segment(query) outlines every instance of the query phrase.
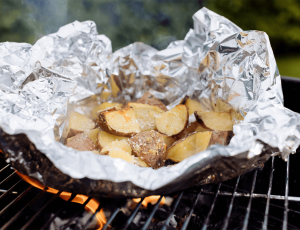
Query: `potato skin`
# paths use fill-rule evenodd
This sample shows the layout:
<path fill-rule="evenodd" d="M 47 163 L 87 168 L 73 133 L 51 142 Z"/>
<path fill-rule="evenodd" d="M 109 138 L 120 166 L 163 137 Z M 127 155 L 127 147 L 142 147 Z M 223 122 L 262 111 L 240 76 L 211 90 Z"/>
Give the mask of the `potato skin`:
<path fill-rule="evenodd" d="M 210 141 L 208 145 L 208 147 L 214 144 L 227 145 L 228 145 L 230 141 L 233 136 L 234 135 L 232 131 L 213 131 L 211 136 Z"/>
<path fill-rule="evenodd" d="M 153 130 L 150 131 L 142 132 L 133 136 L 129 141 L 129 143 L 132 149 L 133 154 L 136 156 L 141 158 L 146 164 L 155 169 L 160 167 L 163 166 L 166 159 L 167 154 L 166 153 L 166 148 L 167 146 L 164 140 L 164 139 L 163 135 Z"/>
<path fill-rule="evenodd" d="M 165 111 L 169 111 L 168 110 L 164 104 L 158 99 L 148 92 L 146 93 L 140 98 L 135 102 L 138 103 L 147 104 L 151 105 L 156 106 Z"/>
<path fill-rule="evenodd" d="M 72 138 L 66 145 L 67 146 L 79 151 L 91 151 L 96 150 L 96 148 L 93 141 L 85 135 L 81 134 L 78 134 Z"/>
<path fill-rule="evenodd" d="M 67 139 L 82 133 L 85 131 L 77 130 L 71 128 L 67 136 Z"/>

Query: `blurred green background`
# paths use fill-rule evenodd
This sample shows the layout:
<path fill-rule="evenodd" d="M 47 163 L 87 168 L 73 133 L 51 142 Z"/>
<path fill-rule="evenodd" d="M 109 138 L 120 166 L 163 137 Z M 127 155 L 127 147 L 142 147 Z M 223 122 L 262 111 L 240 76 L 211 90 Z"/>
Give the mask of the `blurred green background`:
<path fill-rule="evenodd" d="M 221 15 L 225 16 L 244 30 L 259 30 L 264 31 L 269 35 L 281 75 L 300 77 L 300 0 L 294 0 L 172 0 L 0 0 L 0 42 L 10 41 L 17 42 L 27 42 L 32 44 L 43 35 L 56 32 L 59 27 L 75 20 L 81 21 L 92 20 L 96 22 L 99 34 L 105 34 L 112 40 L 113 50 L 123 47 L 135 41 L 140 41 L 163 50 L 171 41 L 183 39 L 188 30 L 193 27 L 192 15 L 203 6 Z"/>

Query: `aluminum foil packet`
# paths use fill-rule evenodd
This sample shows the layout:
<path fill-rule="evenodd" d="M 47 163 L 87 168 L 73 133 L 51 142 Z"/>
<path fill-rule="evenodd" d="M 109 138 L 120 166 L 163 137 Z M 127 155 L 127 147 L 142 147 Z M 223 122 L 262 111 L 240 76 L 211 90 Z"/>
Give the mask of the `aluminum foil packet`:
<path fill-rule="evenodd" d="M 0 44 L 0 143 L 7 162 L 20 172 L 38 180 L 45 185 L 61 190 L 97 197 L 104 195 L 113 196 L 141 197 L 154 194 L 166 194 L 198 184 L 215 183 L 231 179 L 263 164 L 272 155 L 280 154 L 284 160 L 300 145 L 300 115 L 284 107 L 281 80 L 269 39 L 266 33 L 259 31 L 244 31 L 229 20 L 203 7 L 193 15 L 194 29 L 190 29 L 184 40 L 172 42 L 166 49 L 159 51 L 145 44 L 137 42 L 112 53 L 111 42 L 105 35 L 98 35 L 95 23 L 91 21 L 81 22 L 76 21 L 60 28 L 57 33 L 44 36 L 32 46 L 30 44 L 5 42 Z M 146 92 L 150 92 L 165 103 L 170 110 L 186 96 L 199 101 L 208 110 L 212 110 L 216 100 L 221 99 L 229 104 L 245 119 L 241 122 L 236 121 L 233 129 L 234 135 L 228 146 L 214 145 L 206 150 L 192 156 L 175 165 L 156 169 L 139 167 L 119 159 L 95 154 L 91 152 L 79 152 L 63 145 L 69 112 L 74 110 L 88 114 L 94 105 L 107 101 L 116 102 L 134 101 Z"/>

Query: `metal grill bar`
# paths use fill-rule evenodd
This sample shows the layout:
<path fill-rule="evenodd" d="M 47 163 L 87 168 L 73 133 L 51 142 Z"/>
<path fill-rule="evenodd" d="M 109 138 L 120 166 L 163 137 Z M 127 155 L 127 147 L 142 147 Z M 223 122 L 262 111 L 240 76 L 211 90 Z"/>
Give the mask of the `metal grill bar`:
<path fill-rule="evenodd" d="M 231 215 L 233 205 L 234 199 L 236 195 L 236 191 L 239 183 L 240 177 L 240 175 L 237 179 L 237 180 L 232 196 L 229 208 L 225 221 L 224 225 L 222 229 L 222 230 L 226 230 L 228 226 L 230 217 Z"/>
<path fill-rule="evenodd" d="M 165 222 L 161 230 L 166 230 L 167 226 L 169 223 L 173 215 L 176 210 L 179 203 L 182 197 L 183 193 L 183 191 L 182 191 L 177 198 L 174 205 L 172 210 Z"/>
<path fill-rule="evenodd" d="M 16 182 L 12 187 L 11 185 L 10 189 L 8 189 L 5 193 L 0 196 L 0 200 L 4 198 L 5 196 L 11 192 L 14 187 L 22 181 L 22 180 L 21 178 L 18 182 L 17 180 L 17 184 Z"/>
<path fill-rule="evenodd" d="M 141 199 L 141 200 L 136 206 L 132 213 L 123 227 L 123 230 L 126 230 L 129 226 L 133 220 L 137 213 L 141 205 L 144 200 L 144 198 Z"/>
<path fill-rule="evenodd" d="M 283 230 L 286 230 L 287 228 L 288 212 L 288 200 L 289 184 L 289 170 L 290 158 L 290 154 L 288 157 L 286 173 L 286 177 L 285 190 L 285 194 L 284 211 L 284 217 L 283 226 Z"/>
<path fill-rule="evenodd" d="M 112 214 L 107 222 L 104 226 L 102 230 L 106 230 L 107 228 L 111 223 L 117 214 L 119 212 L 120 208 L 117 208 Z"/>
<path fill-rule="evenodd" d="M 7 190 L 0 189 L 0 193 L 5 193 Z M 12 191 L 11 194 L 18 194 L 18 192 L 14 191 Z"/>
<path fill-rule="evenodd" d="M 267 230 L 268 217 L 269 213 L 270 202 L 270 198 L 272 186 L 273 177 L 274 167 L 274 155 L 272 158 L 272 162 L 270 176 L 269 183 L 267 202 L 265 212 L 263 226 L 263 230 Z"/>
<path fill-rule="evenodd" d="M 251 206 L 253 195 L 254 190 L 256 181 L 257 174 L 257 170 L 256 169 L 254 173 L 252 185 L 250 198 L 249 201 L 247 208 L 246 215 L 244 221 L 243 230 L 246 230 L 247 229 L 250 213 Z"/>
<path fill-rule="evenodd" d="M 163 197 L 164 196 L 161 196 L 155 205 L 147 220 L 142 229 L 142 230 L 146 230 L 152 219 L 161 201 Z"/>
<path fill-rule="evenodd" d="M 16 172 L 15 171 L 7 177 L 2 181 L 1 180 L 0 185 L 2 185 L 3 184 L 14 176 Z"/>
<path fill-rule="evenodd" d="M 9 167 L 9 164 L 7 164 L 7 165 L 3 167 L 0 171 L 0 173 L 8 167 Z"/>
<path fill-rule="evenodd" d="M 30 206 L 38 199 L 45 193 L 48 188 L 44 188 L 44 190 L 40 191 L 41 192 L 37 195 L 28 203 L 17 213 L 4 225 L 2 227 L 0 230 L 8 229 L 6 228 L 8 227 L 17 219 L 28 206 Z"/>
<path fill-rule="evenodd" d="M 91 222 L 99 211 L 100 211 L 101 207 L 100 203 L 98 207 L 96 210 L 93 214 L 88 220 L 84 226 L 83 226 L 82 230 L 86 230 L 86 229 Z"/>
<path fill-rule="evenodd" d="M 194 199 L 193 205 L 189 214 L 183 225 L 181 230 L 186 230 L 188 226 L 191 216 L 193 213 L 195 207 L 201 194 L 201 191 L 203 190 L 199 189 L 199 191 L 195 198 L 195 201 Z"/>

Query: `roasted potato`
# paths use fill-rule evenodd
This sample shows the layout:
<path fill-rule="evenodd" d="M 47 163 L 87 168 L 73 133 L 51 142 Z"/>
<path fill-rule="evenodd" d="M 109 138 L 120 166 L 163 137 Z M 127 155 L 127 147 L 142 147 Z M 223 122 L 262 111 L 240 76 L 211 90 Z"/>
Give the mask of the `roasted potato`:
<path fill-rule="evenodd" d="M 163 135 L 153 130 L 150 131 L 142 132 L 133 136 L 129 141 L 133 154 L 138 157 L 151 167 L 156 169 L 157 168 L 163 166 L 166 158 L 166 148 L 167 146 L 164 140 L 164 139 Z"/>
<path fill-rule="evenodd" d="M 100 130 L 99 128 L 95 128 L 95 129 L 85 131 L 83 134 L 84 135 L 85 135 L 93 141 L 96 147 L 98 146 L 97 140 L 97 136 Z"/>
<path fill-rule="evenodd" d="M 99 131 L 97 138 L 97 144 L 100 149 L 102 149 L 104 148 L 109 144 L 114 141 L 128 140 L 129 138 L 130 137 L 118 136 L 105 132 L 106 131 Z"/>
<path fill-rule="evenodd" d="M 159 115 L 160 114 L 165 112 L 161 109 L 159 107 L 146 104 L 138 103 L 128 103 L 128 105 L 126 106 L 133 108 L 137 119 L 141 129 L 141 131 L 145 131 L 154 130 L 156 129 L 155 120 L 155 116 Z"/>
<path fill-rule="evenodd" d="M 141 98 L 136 101 L 136 103 L 140 103 L 145 104 L 156 106 L 165 111 L 169 111 L 168 110 L 164 104 L 158 99 L 148 92 L 144 94 Z"/>
<path fill-rule="evenodd" d="M 175 139 L 178 140 L 183 138 L 190 134 L 190 133 L 197 132 L 212 131 L 211 129 L 207 128 L 201 124 L 200 124 L 196 121 L 189 123 L 187 127 L 180 133 L 174 136 Z"/>
<path fill-rule="evenodd" d="M 86 116 L 77 112 L 74 111 L 70 113 L 69 118 L 69 122 L 67 130 L 67 138 L 69 138 L 78 134 L 88 130 L 94 129 L 96 126 L 95 122 L 93 120 Z"/>
<path fill-rule="evenodd" d="M 172 136 L 178 134 L 184 130 L 187 127 L 189 119 L 188 110 L 187 106 L 183 105 L 177 105 L 177 106 L 170 110 L 155 117 L 155 123 L 158 131 L 168 136 Z"/>
<path fill-rule="evenodd" d="M 105 155 L 107 154 L 108 155 L 114 158 L 120 158 L 128 162 L 133 164 L 134 162 L 134 156 L 130 155 L 132 151 L 130 146 L 126 140 L 122 140 L 120 141 L 114 141 L 110 143 L 106 146 L 100 151 L 100 154 Z"/>
<path fill-rule="evenodd" d="M 231 114 L 232 122 L 234 124 L 236 124 L 243 120 L 244 118 L 240 113 L 235 111 L 235 110 L 230 104 L 225 102 L 222 100 L 218 98 L 215 106 L 214 109 L 215 112 L 227 112 Z"/>
<path fill-rule="evenodd" d="M 96 150 L 96 148 L 93 141 L 85 135 L 81 133 L 80 133 L 76 135 L 65 145 L 79 151 L 91 151 Z"/>
<path fill-rule="evenodd" d="M 189 112 L 189 116 L 190 115 L 194 114 L 195 111 L 204 111 L 201 105 L 201 103 L 195 100 L 188 98 L 185 103 L 185 104 L 188 108 Z"/>
<path fill-rule="evenodd" d="M 168 149 L 167 154 L 167 159 L 169 159 L 175 162 L 179 162 L 197 153 L 205 150 L 210 146 L 214 144 L 217 144 L 228 145 L 233 134 L 232 131 L 207 131 L 203 132 L 197 132 L 189 134 L 188 136 L 173 143 L 173 145 Z"/>
<path fill-rule="evenodd" d="M 177 140 L 172 137 L 166 136 L 168 135 L 163 135 L 164 140 L 167 146 L 167 149 L 172 146 L 172 144 Z"/>
<path fill-rule="evenodd" d="M 220 131 L 232 131 L 233 129 L 233 124 L 231 114 L 227 112 L 200 112 L 196 111 L 195 114 L 196 119 L 198 123 L 209 129 Z"/>
<path fill-rule="evenodd" d="M 96 106 L 96 107 L 93 108 L 92 113 L 92 117 L 96 119 L 98 118 L 98 113 L 101 111 L 105 110 L 109 108 L 115 107 L 117 109 L 121 109 L 122 105 L 123 104 L 117 103 L 113 103 L 105 102 L 101 104 Z"/>
<path fill-rule="evenodd" d="M 133 108 L 124 108 L 126 109 L 122 109 L 115 111 L 108 111 L 100 112 L 97 121 L 100 128 L 109 133 L 119 136 L 131 136 L 133 135 L 141 132 L 141 129 L 135 115 L 134 110 Z"/>
<path fill-rule="evenodd" d="M 140 166 L 141 167 L 149 167 L 149 165 L 148 165 L 142 160 L 138 157 L 135 157 L 134 160 L 136 165 Z"/>

